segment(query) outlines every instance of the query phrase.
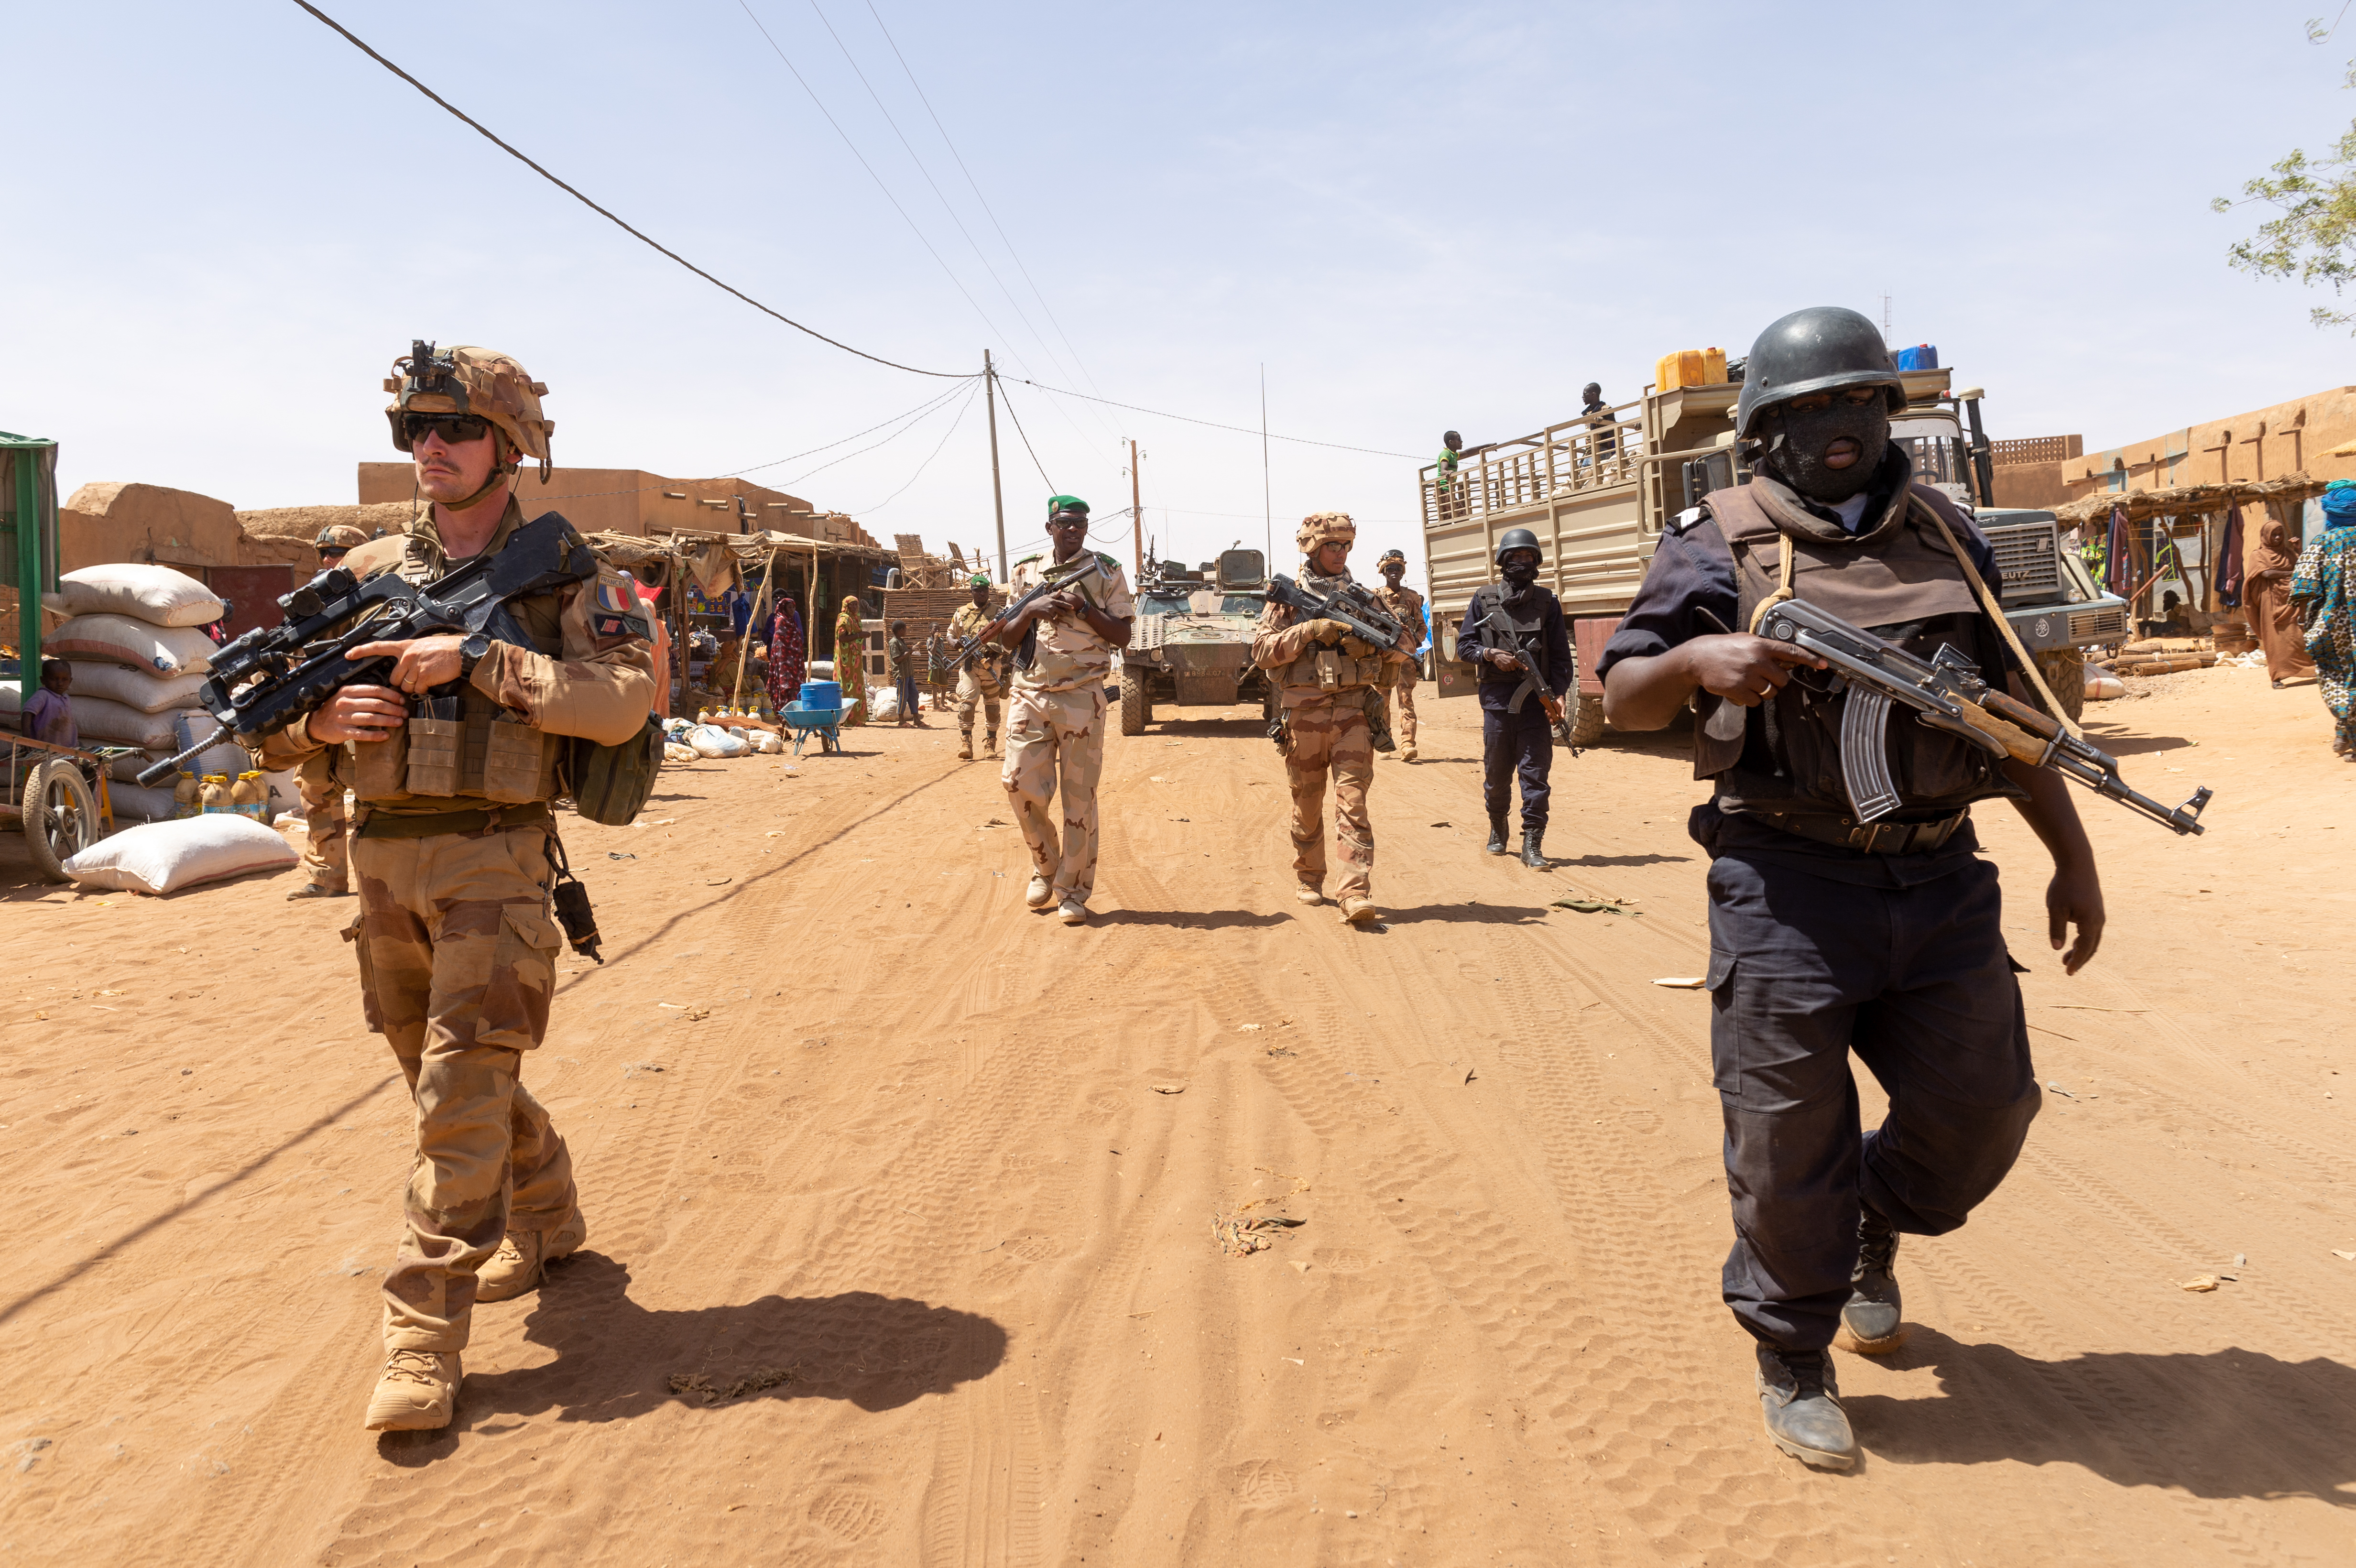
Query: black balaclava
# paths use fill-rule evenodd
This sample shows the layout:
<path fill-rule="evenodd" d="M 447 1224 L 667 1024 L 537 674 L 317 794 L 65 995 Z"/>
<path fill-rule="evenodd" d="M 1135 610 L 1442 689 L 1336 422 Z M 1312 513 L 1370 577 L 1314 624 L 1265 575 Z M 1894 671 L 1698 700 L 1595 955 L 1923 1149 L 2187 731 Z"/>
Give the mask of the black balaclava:
<path fill-rule="evenodd" d="M 1860 406 L 1837 400 L 1825 410 L 1804 413 L 1786 405 L 1765 411 L 1759 419 L 1767 449 L 1765 461 L 1794 491 L 1810 500 L 1830 507 L 1865 491 L 1874 480 L 1890 443 L 1890 422 L 1887 400 L 1878 396 L 1871 403 Z M 1833 442 L 1845 437 L 1855 441 L 1860 448 L 1857 460 L 1845 469 L 1826 467 L 1823 456 Z"/>
<path fill-rule="evenodd" d="M 1517 601 L 1526 596 L 1537 579 L 1539 565 L 1536 551 L 1518 548 L 1507 552 L 1500 566 L 1501 576 L 1509 589 L 1505 597 Z"/>

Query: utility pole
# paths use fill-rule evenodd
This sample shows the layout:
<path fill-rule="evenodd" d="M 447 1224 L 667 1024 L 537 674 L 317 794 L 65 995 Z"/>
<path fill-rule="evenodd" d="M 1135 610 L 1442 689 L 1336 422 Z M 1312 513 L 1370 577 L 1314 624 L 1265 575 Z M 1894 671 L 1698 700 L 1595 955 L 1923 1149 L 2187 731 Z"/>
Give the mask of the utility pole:
<path fill-rule="evenodd" d="M 1137 444 L 1133 439 L 1129 442 L 1131 460 L 1130 467 L 1132 480 L 1132 504 L 1133 582 L 1141 581 L 1144 575 L 1142 554 L 1142 520 Z"/>
<path fill-rule="evenodd" d="M 1270 497 L 1265 379 L 1265 362 L 1259 366 L 1261 427 L 1263 452 L 1264 516 L 1264 571 L 1272 570 L 1274 562 L 1272 541 L 1272 504 Z"/>
<path fill-rule="evenodd" d="M 999 566 L 999 578 L 1001 582 L 1010 581 L 1004 528 L 1002 489 L 1001 484 L 998 440 L 995 421 L 994 372 L 990 351 L 985 349 L 985 374 Z"/>

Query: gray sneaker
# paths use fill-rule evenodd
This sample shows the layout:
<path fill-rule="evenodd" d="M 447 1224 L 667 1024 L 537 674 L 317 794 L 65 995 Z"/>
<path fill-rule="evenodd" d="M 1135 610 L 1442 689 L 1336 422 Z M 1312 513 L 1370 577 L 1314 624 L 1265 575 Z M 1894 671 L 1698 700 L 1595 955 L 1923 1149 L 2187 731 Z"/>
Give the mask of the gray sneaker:
<path fill-rule="evenodd" d="M 1858 1450 L 1848 1421 L 1841 1406 L 1832 1360 L 1826 1351 L 1782 1351 L 1762 1343 L 1757 1347 L 1757 1382 L 1767 1435 L 1782 1451 L 1813 1467 L 1846 1470 L 1855 1466 Z"/>
<path fill-rule="evenodd" d="M 1883 1355 L 1895 1351 L 1904 1344 L 1909 1331 L 1903 1322 L 1901 1290 L 1893 1272 L 1900 1237 L 1889 1221 L 1869 1207 L 1863 1209 L 1858 1232 L 1859 1253 L 1852 1273 L 1852 1295 L 1841 1311 L 1841 1324 L 1833 1342 L 1840 1349 L 1857 1354 Z"/>

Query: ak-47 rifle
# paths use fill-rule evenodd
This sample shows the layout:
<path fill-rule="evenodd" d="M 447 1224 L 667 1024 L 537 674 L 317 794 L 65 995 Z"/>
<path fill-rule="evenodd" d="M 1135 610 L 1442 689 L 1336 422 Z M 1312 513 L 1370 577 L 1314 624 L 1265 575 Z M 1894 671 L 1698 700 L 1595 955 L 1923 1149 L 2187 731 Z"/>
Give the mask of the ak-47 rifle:
<path fill-rule="evenodd" d="M 1328 595 L 1302 586 L 1280 572 L 1271 579 L 1269 598 L 1295 609 L 1304 620 L 1329 619 L 1348 627 L 1351 633 L 1382 651 L 1395 651 L 1409 628 L 1355 582 L 1347 583 Z"/>
<path fill-rule="evenodd" d="M 1520 629 L 1500 606 L 1494 608 L 1479 624 L 1499 635 L 1506 651 L 1513 653 L 1523 665 L 1524 679 L 1509 699 L 1506 710 L 1517 714 L 1527 698 L 1536 695 L 1557 740 L 1567 747 L 1573 747 L 1572 731 L 1564 704 L 1539 677 L 1539 666 L 1532 639 L 1526 639 Z"/>
<path fill-rule="evenodd" d="M 206 749 L 233 736 L 262 737 L 279 731 L 321 707 L 343 687 L 381 680 L 396 661 L 387 655 L 351 659 L 349 650 L 377 641 L 403 641 L 444 632 L 486 632 L 496 640 L 528 645 L 529 638 L 506 609 L 510 600 L 597 576 L 595 556 L 561 515 L 548 512 L 521 527 L 496 554 L 477 556 L 433 582 L 419 587 L 388 571 L 361 583 L 347 567 L 329 569 L 277 602 L 286 616 L 280 625 L 253 628 L 215 651 L 199 699 L 219 728 L 189 750 L 143 771 L 139 782 L 152 787 Z"/>
<path fill-rule="evenodd" d="M 1769 607 L 1757 627 L 1759 635 L 1813 652 L 1825 659 L 1848 688 L 1841 726 L 1840 749 L 1845 786 L 1860 823 L 1870 823 L 1901 805 L 1887 767 L 1884 736 L 1892 701 L 1912 708 L 1918 722 L 1963 736 L 1997 756 L 2051 769 L 2184 835 L 2204 832 L 2198 818 L 2213 793 L 2205 785 L 2173 811 L 2124 784 L 2115 760 L 2041 712 L 1989 686 L 1973 662 L 1949 645 L 1926 662 L 1891 643 L 1797 599 Z"/>
<path fill-rule="evenodd" d="M 983 645 L 993 639 L 1012 619 L 1041 598 L 1077 583 L 1100 570 L 1104 562 L 1095 552 L 1083 550 L 1080 564 L 1059 577 L 1044 579 L 1001 609 L 999 613 L 962 642 L 949 656 L 950 667 L 960 668 Z M 1027 632 L 1022 645 L 1014 650 L 1012 661 L 1017 668 L 1030 669 L 1035 655 L 1034 640 Z"/>

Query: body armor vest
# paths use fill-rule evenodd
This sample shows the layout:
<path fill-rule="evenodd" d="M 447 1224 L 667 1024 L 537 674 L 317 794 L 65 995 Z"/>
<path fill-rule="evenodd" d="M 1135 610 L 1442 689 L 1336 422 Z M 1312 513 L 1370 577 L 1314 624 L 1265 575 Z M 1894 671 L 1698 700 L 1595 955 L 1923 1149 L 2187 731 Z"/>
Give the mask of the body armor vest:
<path fill-rule="evenodd" d="M 1534 585 L 1526 597 L 1527 617 L 1516 613 L 1505 596 L 1504 583 L 1489 583 L 1476 590 L 1469 602 L 1464 624 L 1479 627 L 1491 610 L 1501 610 L 1514 624 L 1525 648 L 1533 655 L 1538 688 L 1550 692 L 1553 688 L 1548 649 L 1542 632 L 1546 604 L 1540 595 L 1547 592 Z M 1479 683 L 1502 683 L 1519 688 L 1525 678 L 1524 674 L 1504 672 L 1484 657 L 1476 666 Z M 1497 645 L 1490 641 L 1487 629 L 1483 627 L 1481 646 L 1484 651 Z"/>
<path fill-rule="evenodd" d="M 1735 562 L 1740 630 L 1748 630 L 1762 604 L 1779 592 L 1785 551 L 1793 551 L 1791 593 L 1929 659 L 1945 644 L 1977 656 L 1985 618 L 1968 582 L 1927 512 L 1937 508 L 1960 536 L 1965 521 L 1944 496 L 1919 485 L 1901 487 L 1875 526 L 1838 539 L 1801 537 L 1778 520 L 1753 483 L 1711 492 L 1704 502 Z M 1749 710 L 1743 731 L 1722 738 L 1707 732 L 1722 699 L 1697 692 L 1696 777 L 1716 779 L 1721 808 L 1795 815 L 1847 816 L 1852 809 L 1841 774 L 1839 736 L 1846 689 L 1832 691 L 1831 672 L 1798 668 L 1772 699 Z M 1905 709 L 1893 708 L 1886 732 L 1887 764 L 1902 803 L 1893 820 L 1919 820 L 1953 814 L 1981 799 L 2019 794 L 1983 750 L 1957 736 L 1914 722 Z"/>
<path fill-rule="evenodd" d="M 1379 656 L 1357 659 L 1335 646 L 1313 645 L 1278 673 L 1279 685 L 1294 689 L 1295 695 L 1287 706 L 1295 705 L 1306 696 L 1300 688 L 1309 688 L 1321 695 L 1369 687 L 1387 689 L 1394 685 L 1398 672 L 1395 663 Z M 1355 581 L 1347 576 L 1330 578 L 1303 575 L 1301 586 L 1328 596 Z"/>
<path fill-rule="evenodd" d="M 428 710 L 426 699 L 412 699 L 409 724 L 386 741 L 353 745 L 356 799 L 377 806 L 439 813 L 467 808 L 474 803 L 513 804 L 548 800 L 562 793 L 563 739 L 545 733 L 466 682 L 458 692 L 455 717 Z M 562 650 L 560 595 L 550 592 L 510 601 L 507 608 L 534 652 L 558 658 Z M 440 577 L 449 566 L 421 540 L 412 539 L 394 572 L 421 586 Z"/>

